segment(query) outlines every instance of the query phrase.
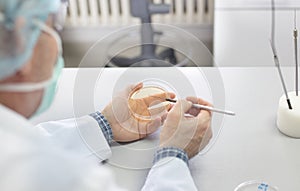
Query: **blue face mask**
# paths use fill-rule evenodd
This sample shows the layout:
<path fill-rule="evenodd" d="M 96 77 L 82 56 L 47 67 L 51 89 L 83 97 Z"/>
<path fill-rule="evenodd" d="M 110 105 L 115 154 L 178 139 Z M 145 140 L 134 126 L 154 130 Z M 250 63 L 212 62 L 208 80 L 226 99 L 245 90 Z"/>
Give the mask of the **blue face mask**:
<path fill-rule="evenodd" d="M 58 80 L 63 68 L 64 68 L 64 61 L 62 57 L 60 56 L 58 59 L 54 69 L 52 77 L 49 83 L 45 89 L 44 88 L 44 92 L 42 100 L 38 108 L 34 114 L 33 113 L 32 117 L 39 115 L 47 110 L 51 105 L 53 101 L 56 94 Z"/>
<path fill-rule="evenodd" d="M 31 117 L 37 116 L 48 109 L 53 101 L 56 92 L 58 80 L 63 68 L 64 68 L 64 61 L 62 57 L 62 49 L 60 37 L 58 35 L 54 30 L 46 25 L 42 22 L 38 21 L 35 21 L 36 25 L 40 27 L 42 31 L 47 33 L 52 36 L 56 40 L 58 48 L 58 55 L 57 62 L 54 68 L 52 76 L 50 79 L 40 82 L 15 83 L 3 84 L 0 85 L 0 91 L 15 92 L 32 92 L 38 90 L 44 89 L 44 92 L 43 97 L 39 106 Z"/>

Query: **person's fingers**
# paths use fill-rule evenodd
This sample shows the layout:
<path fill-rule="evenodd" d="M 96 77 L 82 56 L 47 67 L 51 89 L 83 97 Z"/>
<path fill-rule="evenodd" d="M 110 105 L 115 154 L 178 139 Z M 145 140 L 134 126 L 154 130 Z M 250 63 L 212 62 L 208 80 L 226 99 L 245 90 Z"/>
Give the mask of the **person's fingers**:
<path fill-rule="evenodd" d="M 173 117 L 180 117 L 184 116 L 184 115 L 192 106 L 192 102 L 184 100 L 178 100 L 171 110 L 170 110 L 169 114 L 173 116 L 174 114 L 175 116 Z"/>
<path fill-rule="evenodd" d="M 194 107 L 192 107 L 187 113 L 191 115 L 196 117 L 199 113 L 200 111 L 201 110 Z M 196 97 L 187 97 L 186 100 L 190 101 L 194 104 L 198 104 L 198 98 Z"/>
<path fill-rule="evenodd" d="M 206 110 L 201 110 L 197 116 L 196 118 L 197 118 L 199 124 L 208 123 L 210 123 L 211 119 L 211 112 Z"/>
<path fill-rule="evenodd" d="M 143 101 L 139 99 L 129 99 L 128 102 L 129 108 L 131 112 L 135 115 L 142 117 L 146 117 L 151 116 L 151 114 L 147 107 Z"/>
<path fill-rule="evenodd" d="M 167 110 L 168 111 L 172 110 L 172 109 L 174 106 L 174 104 L 169 104 Z"/>
<path fill-rule="evenodd" d="M 176 96 L 177 95 L 171 92 L 167 92 L 170 99 L 174 99 Z"/>
<path fill-rule="evenodd" d="M 143 83 L 141 82 L 137 84 L 132 84 L 127 87 L 126 90 L 126 94 L 129 95 L 133 92 L 134 92 L 142 88 L 143 87 Z"/>
<path fill-rule="evenodd" d="M 165 112 L 161 117 L 161 123 L 162 125 L 165 121 L 168 115 L 168 112 Z"/>
<path fill-rule="evenodd" d="M 156 118 L 148 122 L 143 122 L 142 121 L 143 125 L 140 124 L 140 130 L 139 128 L 140 137 L 143 138 L 150 134 L 151 134 L 158 130 L 158 128 L 162 125 L 161 120 L 161 118 L 160 117 L 156 117 Z"/>
<path fill-rule="evenodd" d="M 149 111 L 151 116 L 159 116 L 157 115 L 162 116 L 168 109 L 168 105 L 166 105 L 163 103 L 161 103 L 161 104 L 153 106 L 153 107 L 148 108 L 148 112 Z"/>
<path fill-rule="evenodd" d="M 143 98 L 143 99 L 147 106 L 155 105 L 161 103 L 161 102 L 165 102 L 167 98 L 171 99 L 175 98 L 175 94 L 171 92 L 167 92 L 165 93 L 157 94 L 153 95 Z"/>
<path fill-rule="evenodd" d="M 212 129 L 209 127 L 207 128 L 202 140 L 199 148 L 199 152 L 205 148 L 209 143 L 213 135 Z"/>
<path fill-rule="evenodd" d="M 213 137 L 213 133 L 211 127 L 209 127 L 206 132 L 205 137 L 209 140 Z"/>
<path fill-rule="evenodd" d="M 161 124 L 162 119 L 161 117 L 157 117 L 148 124 L 148 129 L 147 127 L 148 131 L 147 134 L 151 134 L 158 130 L 159 127 L 161 127 L 162 123 Z"/>
<path fill-rule="evenodd" d="M 198 104 L 213 107 L 211 106 L 213 105 L 208 102 L 200 98 L 194 97 L 187 97 L 186 100 L 190 101 L 194 104 Z M 192 107 L 187 113 L 194 116 L 198 116 L 201 110 L 194 107 Z"/>
<path fill-rule="evenodd" d="M 199 104 L 212 107 L 213 105 L 207 101 L 206 101 L 203 99 L 195 97 L 190 96 L 185 99 L 189 101 L 190 101 L 194 104 Z"/>
<path fill-rule="evenodd" d="M 191 109 L 188 109 L 190 110 L 186 113 L 191 114 L 189 115 L 196 117 L 199 113 L 200 111 L 201 110 L 194 107 L 191 107 Z"/>
<path fill-rule="evenodd" d="M 211 117 L 211 111 L 205 110 L 201 110 L 197 117 L 201 118 L 210 119 Z"/>

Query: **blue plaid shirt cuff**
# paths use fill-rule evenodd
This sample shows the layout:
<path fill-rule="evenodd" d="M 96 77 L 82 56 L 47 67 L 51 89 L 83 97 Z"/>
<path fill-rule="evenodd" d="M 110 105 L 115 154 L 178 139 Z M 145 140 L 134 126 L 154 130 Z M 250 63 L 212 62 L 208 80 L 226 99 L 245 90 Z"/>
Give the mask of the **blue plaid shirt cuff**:
<path fill-rule="evenodd" d="M 156 151 L 154 158 L 153 164 L 157 163 L 160 160 L 164 158 L 170 157 L 174 157 L 178 158 L 182 160 L 188 165 L 188 156 L 186 152 L 181 149 L 174 147 L 163 147 Z"/>
<path fill-rule="evenodd" d="M 113 141 L 113 137 L 112 130 L 108 122 L 104 116 L 99 112 L 96 112 L 89 115 L 94 118 L 97 122 L 104 135 L 105 139 L 107 140 L 108 144 L 111 144 Z"/>

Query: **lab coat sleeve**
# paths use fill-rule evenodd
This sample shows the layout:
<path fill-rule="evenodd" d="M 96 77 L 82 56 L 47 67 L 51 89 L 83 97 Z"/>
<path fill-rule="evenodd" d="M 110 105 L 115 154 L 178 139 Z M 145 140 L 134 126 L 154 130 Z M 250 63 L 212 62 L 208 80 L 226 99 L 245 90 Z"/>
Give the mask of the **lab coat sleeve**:
<path fill-rule="evenodd" d="M 93 117 L 89 116 L 84 116 L 80 118 L 68 119 L 59 121 L 53 121 L 39 124 L 37 127 L 42 135 L 47 139 L 55 146 L 73 152 L 82 157 L 97 157 L 101 161 L 108 159 L 111 155 L 111 151 L 110 147 L 101 130 L 97 122 Z"/>
<path fill-rule="evenodd" d="M 157 162 L 151 169 L 149 173 L 144 186 L 142 190 L 145 191 L 162 191 L 166 190 L 179 191 L 196 191 L 197 189 L 195 185 L 189 169 L 186 163 L 182 160 L 178 158 L 174 157 L 166 157 Z"/>
<path fill-rule="evenodd" d="M 72 189 L 75 191 L 82 191 L 86 190 L 91 191 L 99 191 L 103 190 L 112 191 L 125 191 L 125 190 L 121 188 L 116 184 L 115 179 L 111 171 L 110 170 L 103 167 L 93 168 L 92 166 L 85 174 L 85 176 L 81 176 L 81 184 Z"/>
<path fill-rule="evenodd" d="M 7 191 L 65 191 L 69 190 L 74 191 L 96 191 L 107 190 L 122 191 L 116 184 L 112 172 L 108 169 L 100 165 L 94 158 L 84 159 L 74 153 L 71 153 L 52 146 L 48 141 L 34 133 L 27 133 L 20 134 L 25 131 L 9 133 L 0 130 L 0 139 L 6 144 L 0 144 L 0 149 L 1 153 L 0 162 L 1 175 L 0 182 L 0 190 Z"/>

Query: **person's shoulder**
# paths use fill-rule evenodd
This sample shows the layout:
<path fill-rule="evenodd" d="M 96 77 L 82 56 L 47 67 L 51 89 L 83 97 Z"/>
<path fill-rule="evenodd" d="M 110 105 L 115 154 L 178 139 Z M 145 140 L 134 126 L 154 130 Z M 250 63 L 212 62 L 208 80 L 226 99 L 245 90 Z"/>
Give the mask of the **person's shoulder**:
<path fill-rule="evenodd" d="M 26 136 L 30 136 L 31 133 L 33 137 L 35 133 L 33 126 L 29 120 L 24 117 L 13 110 L 5 106 L 0 103 L 0 109 L 1 117 L 0 119 L 1 133 L 8 133 L 17 134 L 15 135 L 23 134 Z"/>

